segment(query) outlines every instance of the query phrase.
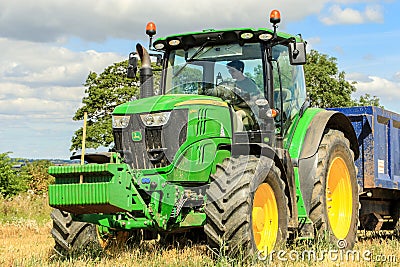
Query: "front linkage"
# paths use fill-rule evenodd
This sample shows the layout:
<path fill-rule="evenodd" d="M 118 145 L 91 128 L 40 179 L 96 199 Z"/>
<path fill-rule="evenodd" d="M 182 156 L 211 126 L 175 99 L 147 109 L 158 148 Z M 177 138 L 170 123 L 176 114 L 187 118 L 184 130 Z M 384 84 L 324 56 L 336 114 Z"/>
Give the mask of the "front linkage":
<path fill-rule="evenodd" d="M 206 199 L 202 188 L 184 188 L 183 186 L 167 182 L 164 174 L 157 173 L 152 170 L 135 170 L 123 162 L 117 153 L 111 153 L 110 163 L 63 166 L 51 166 L 48 172 L 56 178 L 55 184 L 49 186 L 49 200 L 50 206 L 63 211 L 72 213 L 74 221 L 88 222 L 111 229 L 120 230 L 148 229 L 169 231 L 175 228 L 190 227 L 199 227 L 205 224 L 206 217 L 203 210 Z"/>

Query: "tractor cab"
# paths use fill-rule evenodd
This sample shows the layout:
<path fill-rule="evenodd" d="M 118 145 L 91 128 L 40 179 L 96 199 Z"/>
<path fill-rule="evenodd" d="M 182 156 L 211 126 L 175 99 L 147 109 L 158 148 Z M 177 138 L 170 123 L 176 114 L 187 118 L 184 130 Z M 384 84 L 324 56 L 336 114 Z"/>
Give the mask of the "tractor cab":
<path fill-rule="evenodd" d="M 305 44 L 301 38 L 278 32 L 279 14 L 272 12 L 271 19 L 274 30 L 263 28 L 259 29 L 243 28 L 239 29 L 217 30 L 210 29 L 199 32 L 181 34 L 158 39 L 154 42 L 152 50 L 163 55 L 163 70 L 158 94 L 167 95 L 175 94 L 216 96 L 228 103 L 232 111 L 232 120 L 234 133 L 252 132 L 247 136 L 256 136 L 265 131 L 272 131 L 279 136 L 283 137 L 295 116 L 304 106 L 306 98 L 306 93 L 303 70 L 301 65 L 305 63 Z M 155 23 L 149 23 L 146 31 L 152 38 L 155 33 Z M 261 138 L 254 138 L 255 143 Z"/>

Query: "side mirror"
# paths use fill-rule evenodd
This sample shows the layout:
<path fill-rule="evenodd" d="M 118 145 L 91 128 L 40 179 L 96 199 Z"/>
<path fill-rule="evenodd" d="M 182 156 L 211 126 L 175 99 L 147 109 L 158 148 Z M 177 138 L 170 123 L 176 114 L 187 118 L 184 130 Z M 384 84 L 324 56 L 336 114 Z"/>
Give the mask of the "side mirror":
<path fill-rule="evenodd" d="M 161 66 L 162 64 L 162 59 L 163 59 L 161 54 L 152 54 L 154 53 L 148 55 L 155 57 L 156 57 L 156 64 L 157 66 Z"/>
<path fill-rule="evenodd" d="M 304 42 L 293 42 L 289 44 L 290 63 L 292 65 L 302 65 L 306 64 L 306 43 Z"/>
<path fill-rule="evenodd" d="M 133 52 L 129 54 L 128 65 L 127 74 L 127 78 L 135 78 L 136 76 L 138 64 L 138 58 L 134 55 L 136 55 L 136 52 Z"/>

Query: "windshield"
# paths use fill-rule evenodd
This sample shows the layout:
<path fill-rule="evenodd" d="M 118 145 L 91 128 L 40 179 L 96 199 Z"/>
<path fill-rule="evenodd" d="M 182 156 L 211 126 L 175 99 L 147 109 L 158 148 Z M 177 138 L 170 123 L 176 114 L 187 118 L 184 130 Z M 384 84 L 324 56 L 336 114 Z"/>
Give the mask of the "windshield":
<path fill-rule="evenodd" d="M 264 87 L 263 68 L 261 47 L 259 43 L 249 43 L 242 46 L 238 44 L 220 45 L 213 45 L 191 48 L 187 50 L 174 50 L 169 53 L 168 66 L 166 73 L 166 77 L 165 94 L 207 94 L 206 91 L 221 85 L 234 84 L 245 92 L 251 95 L 260 94 L 264 97 Z"/>

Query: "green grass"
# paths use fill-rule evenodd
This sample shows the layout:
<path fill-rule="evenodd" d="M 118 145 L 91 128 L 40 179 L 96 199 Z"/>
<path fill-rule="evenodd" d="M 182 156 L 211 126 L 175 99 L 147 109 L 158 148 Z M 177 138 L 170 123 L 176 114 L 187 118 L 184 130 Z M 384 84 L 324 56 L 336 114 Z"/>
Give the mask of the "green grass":
<path fill-rule="evenodd" d="M 4 199 L 0 195 L 0 224 L 22 224 L 27 221 L 34 221 L 40 226 L 44 225 L 50 221 L 49 215 L 52 209 L 48 204 L 48 199 L 46 195 L 37 195 L 26 193 L 27 194 L 22 194 L 9 198 Z"/>

